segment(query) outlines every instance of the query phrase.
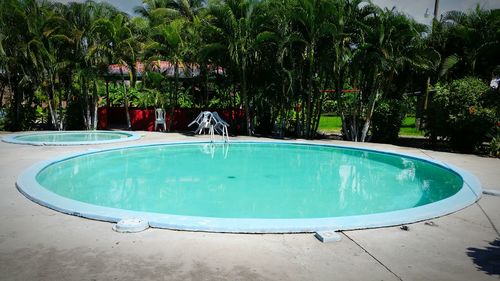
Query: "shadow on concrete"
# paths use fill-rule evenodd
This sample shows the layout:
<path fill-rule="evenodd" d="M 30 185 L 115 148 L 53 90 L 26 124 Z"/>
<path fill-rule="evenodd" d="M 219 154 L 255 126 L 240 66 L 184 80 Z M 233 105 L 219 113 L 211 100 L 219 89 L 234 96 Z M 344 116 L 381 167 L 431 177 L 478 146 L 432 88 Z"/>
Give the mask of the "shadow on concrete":
<path fill-rule="evenodd" d="M 479 248 L 467 248 L 467 255 L 472 258 L 473 262 L 477 265 L 478 269 L 490 275 L 500 275 L 500 238 L 498 238 L 488 244 L 491 245 L 483 249 Z"/>

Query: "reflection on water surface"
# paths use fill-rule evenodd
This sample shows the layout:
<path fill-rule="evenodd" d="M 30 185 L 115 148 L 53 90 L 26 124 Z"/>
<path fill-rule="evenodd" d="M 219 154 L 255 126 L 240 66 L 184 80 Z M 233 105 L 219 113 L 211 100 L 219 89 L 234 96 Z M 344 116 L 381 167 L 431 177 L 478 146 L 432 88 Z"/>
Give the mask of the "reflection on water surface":
<path fill-rule="evenodd" d="M 307 218 L 341 216 L 377 213 L 415 207 L 437 201 L 455 194 L 462 186 L 462 178 L 455 173 L 430 163 L 405 157 L 373 152 L 324 146 L 258 143 L 249 144 L 232 143 L 228 144 L 199 144 L 151 146 L 102 152 L 77 157 L 53 164 L 42 171 L 36 178 L 42 186 L 60 195 L 92 204 L 132 210 L 195 216 L 251 218 Z"/>

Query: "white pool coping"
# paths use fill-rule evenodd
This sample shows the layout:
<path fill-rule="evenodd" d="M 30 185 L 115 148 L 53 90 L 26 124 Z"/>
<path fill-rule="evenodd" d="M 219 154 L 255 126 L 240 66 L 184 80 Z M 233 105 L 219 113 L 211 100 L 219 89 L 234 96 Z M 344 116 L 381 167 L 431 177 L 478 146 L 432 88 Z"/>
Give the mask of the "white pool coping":
<path fill-rule="evenodd" d="M 107 131 L 101 130 L 83 131 L 50 131 L 28 132 L 13 134 L 2 138 L 2 141 L 9 143 L 28 145 L 43 146 L 60 146 L 81 145 L 85 145 L 106 144 L 122 142 L 138 140 L 142 137 L 135 132 L 121 131 Z M 125 138 L 114 139 L 110 140 L 84 141 L 58 142 L 30 141 L 24 141 L 17 138 L 22 136 L 41 135 L 64 134 L 78 134 L 80 133 L 93 133 L 110 134 L 114 134 L 129 135 Z"/>
<path fill-rule="evenodd" d="M 412 223 L 446 215 L 460 210 L 474 203 L 481 198 L 482 191 L 481 184 L 475 176 L 468 172 L 459 168 L 437 160 L 400 153 L 375 149 L 360 148 L 338 145 L 323 144 L 311 142 L 281 141 L 277 142 L 261 141 L 233 141 L 233 143 L 264 143 L 310 145 L 352 149 L 406 157 L 431 163 L 440 166 L 461 176 L 463 180 L 463 186 L 457 193 L 445 199 L 432 203 L 408 209 L 374 214 L 337 217 L 298 219 L 260 219 L 238 218 L 221 218 L 175 215 L 134 211 L 99 206 L 78 201 L 58 195 L 42 187 L 36 180 L 36 176 L 42 169 L 51 164 L 78 156 L 127 148 L 147 147 L 148 146 L 211 143 L 203 141 L 194 141 L 190 142 L 175 142 L 133 145 L 69 155 L 38 163 L 27 169 L 18 177 L 16 185 L 20 192 L 33 201 L 47 207 L 64 213 L 103 221 L 116 222 L 128 218 L 140 218 L 148 221 L 151 227 L 195 231 L 242 233 L 292 233 L 315 232 L 329 230 L 349 230 L 382 227 Z"/>

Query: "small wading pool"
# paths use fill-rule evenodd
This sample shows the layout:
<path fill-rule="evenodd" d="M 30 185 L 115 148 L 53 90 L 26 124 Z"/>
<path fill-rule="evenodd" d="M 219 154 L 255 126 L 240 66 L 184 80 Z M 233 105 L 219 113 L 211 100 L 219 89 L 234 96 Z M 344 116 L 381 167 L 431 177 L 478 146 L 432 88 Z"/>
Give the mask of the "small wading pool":
<path fill-rule="evenodd" d="M 18 179 L 17 184 L 20 191 L 34 201 L 62 212 L 94 219 L 116 222 L 125 218 L 140 218 L 148 221 L 152 227 L 204 231 L 229 232 L 311 232 L 323 230 L 341 230 L 388 226 L 419 221 L 455 212 L 475 202 L 481 196 L 481 187 L 476 178 L 464 171 L 436 161 L 380 151 L 314 144 L 296 143 L 239 142 L 228 144 L 198 143 L 161 144 L 117 148 L 75 155 L 38 164 L 25 171 Z"/>
<path fill-rule="evenodd" d="M 5 142 L 20 144 L 41 145 L 77 145 L 100 144 L 128 141 L 136 140 L 141 137 L 135 133 L 119 131 L 57 131 L 55 132 L 37 132 L 16 134 L 5 137 L 1 140 Z"/>

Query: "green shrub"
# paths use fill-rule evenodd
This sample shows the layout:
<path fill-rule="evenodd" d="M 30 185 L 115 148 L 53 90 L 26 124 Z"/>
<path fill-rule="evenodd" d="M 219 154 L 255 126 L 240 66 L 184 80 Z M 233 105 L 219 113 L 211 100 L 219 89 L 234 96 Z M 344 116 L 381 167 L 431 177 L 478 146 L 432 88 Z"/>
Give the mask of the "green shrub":
<path fill-rule="evenodd" d="M 499 136 L 492 138 L 492 139 L 490 143 L 490 155 L 494 157 L 500 157 L 500 136 Z"/>
<path fill-rule="evenodd" d="M 68 106 L 65 113 L 66 115 L 66 129 L 69 130 L 81 130 L 85 129 L 85 126 L 83 116 L 83 109 L 81 105 L 79 104 L 77 99 L 76 99 L 69 102 L 68 101 Z"/>
<path fill-rule="evenodd" d="M 479 79 L 471 77 L 465 78 L 453 81 L 449 84 L 436 86 L 437 91 L 433 99 L 428 111 L 425 129 L 428 135 L 433 139 L 441 138 L 449 141 L 452 148 L 461 152 L 470 152 L 485 140 L 488 133 L 494 125 L 496 116 L 494 110 L 488 107 L 483 98 L 489 90 L 488 85 Z"/>
<path fill-rule="evenodd" d="M 327 100 L 326 100 L 322 103 L 321 108 L 322 112 L 335 113 L 339 112 L 338 111 L 338 108 L 337 101 L 329 99 Z"/>
<path fill-rule="evenodd" d="M 491 138 L 489 145 L 489 152 L 491 156 L 500 158 L 500 121 L 498 121 L 496 125 L 493 129 L 491 133 L 490 135 L 489 133 L 490 140 Z"/>
<path fill-rule="evenodd" d="M 5 130 L 6 114 L 7 116 L 6 111 L 2 108 L 0 108 L 0 131 L 4 131 Z"/>
<path fill-rule="evenodd" d="M 4 111 L 3 130 L 12 131 L 31 130 L 35 128 L 34 120 L 36 120 L 36 107 L 20 105 L 18 110 L 17 117 L 13 107 L 13 106 L 8 107 L 4 108 Z"/>
<path fill-rule="evenodd" d="M 402 123 L 404 116 L 405 106 L 403 102 L 398 100 L 391 99 L 389 100 L 381 100 L 378 104 L 374 112 L 372 119 L 372 126 L 371 130 L 372 134 L 372 141 L 376 142 L 391 143 L 395 142 L 398 138 L 398 136 Z"/>

